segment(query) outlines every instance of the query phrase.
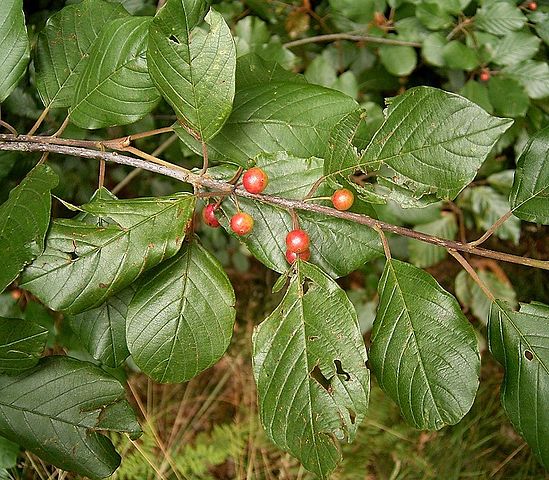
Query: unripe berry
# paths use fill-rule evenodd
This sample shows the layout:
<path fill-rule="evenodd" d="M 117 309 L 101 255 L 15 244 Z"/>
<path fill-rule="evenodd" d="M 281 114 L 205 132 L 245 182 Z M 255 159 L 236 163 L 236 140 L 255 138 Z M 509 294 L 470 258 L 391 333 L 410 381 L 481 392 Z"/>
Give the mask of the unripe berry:
<path fill-rule="evenodd" d="M 528 3 L 528 8 L 533 11 L 537 10 L 538 5 L 537 4 L 537 3 L 533 1 Z"/>
<path fill-rule="evenodd" d="M 309 249 L 310 241 L 308 234 L 304 231 L 300 229 L 294 229 L 287 234 L 286 238 L 286 242 L 287 250 L 294 253 L 302 253 Z"/>
<path fill-rule="evenodd" d="M 207 205 L 206 205 L 202 211 L 202 216 L 205 223 L 209 226 L 213 228 L 217 228 L 221 225 L 220 224 L 215 214 L 216 207 L 215 204 L 211 203 Z"/>
<path fill-rule="evenodd" d="M 304 261 L 308 261 L 310 258 L 310 250 L 308 249 L 303 252 L 299 253 L 298 253 L 287 250 L 285 256 L 288 263 L 292 264 L 299 258 Z"/>
<path fill-rule="evenodd" d="M 230 220 L 230 226 L 233 232 L 240 236 L 246 235 L 252 231 L 254 225 L 254 221 L 252 217 L 248 214 L 244 212 L 239 212 L 232 216 Z"/>
<path fill-rule="evenodd" d="M 268 183 L 268 176 L 261 168 L 257 167 L 253 167 L 245 172 L 243 176 L 243 185 L 246 190 L 251 193 L 258 194 L 264 191 Z"/>
<path fill-rule="evenodd" d="M 487 69 L 483 69 L 480 74 L 479 77 L 481 81 L 486 82 L 490 80 L 491 76 L 490 71 Z"/>
<path fill-rule="evenodd" d="M 354 197 L 353 193 L 349 190 L 345 188 L 336 190 L 332 196 L 332 201 L 333 205 L 337 210 L 344 211 L 349 209 L 353 205 L 354 201 Z"/>

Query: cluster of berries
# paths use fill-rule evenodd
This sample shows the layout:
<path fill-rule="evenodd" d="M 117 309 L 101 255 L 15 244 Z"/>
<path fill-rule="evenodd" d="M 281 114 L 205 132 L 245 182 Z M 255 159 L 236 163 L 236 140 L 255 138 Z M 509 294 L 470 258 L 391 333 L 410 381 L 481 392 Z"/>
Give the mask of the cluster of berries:
<path fill-rule="evenodd" d="M 286 239 L 286 259 L 291 265 L 299 258 L 306 261 L 310 258 L 310 239 L 308 234 L 304 230 L 298 229 L 294 229 L 287 234 Z M 268 184 L 268 176 L 260 167 L 253 167 L 245 172 L 242 180 L 243 186 L 249 193 L 256 194 L 262 193 Z M 233 232 L 240 236 L 248 235 L 252 230 L 254 225 L 253 217 L 247 213 L 239 211 L 230 218 L 230 227 Z M 353 205 L 354 199 L 353 193 L 347 189 L 343 188 L 335 191 L 331 198 L 333 206 L 338 210 L 343 211 L 347 210 Z M 211 203 L 206 205 L 202 212 L 204 222 L 210 227 L 217 228 L 220 224 L 216 216 L 216 210 L 219 205 Z"/>

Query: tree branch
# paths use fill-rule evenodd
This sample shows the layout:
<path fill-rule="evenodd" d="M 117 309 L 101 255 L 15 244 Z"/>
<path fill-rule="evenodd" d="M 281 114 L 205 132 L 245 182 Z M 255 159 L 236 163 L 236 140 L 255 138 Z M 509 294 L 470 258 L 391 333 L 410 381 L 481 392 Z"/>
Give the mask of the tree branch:
<path fill-rule="evenodd" d="M 334 34 L 328 34 L 309 37 L 288 42 L 283 45 L 284 47 L 289 48 L 295 47 L 311 43 L 334 42 L 335 41 L 344 40 L 377 44 L 404 46 L 409 46 L 419 48 L 423 45 L 417 42 L 399 40 L 388 38 L 365 35 L 361 35 L 345 33 L 336 33 Z"/>
<path fill-rule="evenodd" d="M 549 261 L 539 260 L 481 248 L 469 244 L 448 240 L 384 222 L 365 215 L 345 211 L 341 211 L 325 206 L 269 195 L 258 195 L 247 192 L 244 188 L 235 186 L 225 181 L 211 179 L 207 175 L 201 176 L 181 167 L 174 168 L 131 157 L 114 152 L 106 152 L 73 146 L 78 141 L 74 139 L 72 145 L 59 145 L 51 143 L 37 143 L 35 136 L 33 141 L 0 141 L 0 151 L 49 152 L 117 163 L 143 169 L 189 183 L 195 187 L 201 187 L 210 189 L 221 195 L 228 195 L 233 193 L 241 197 L 280 207 L 287 210 L 297 210 L 308 211 L 353 222 L 421 241 L 448 249 L 464 252 L 483 257 L 542 269 L 549 270 Z"/>

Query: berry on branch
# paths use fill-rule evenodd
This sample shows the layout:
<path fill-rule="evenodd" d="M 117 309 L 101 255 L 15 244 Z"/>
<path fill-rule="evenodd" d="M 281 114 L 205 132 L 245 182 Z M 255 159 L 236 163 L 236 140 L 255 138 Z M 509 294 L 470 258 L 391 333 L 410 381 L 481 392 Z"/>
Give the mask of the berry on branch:
<path fill-rule="evenodd" d="M 286 245 L 289 252 L 297 253 L 297 254 L 305 252 L 309 249 L 310 241 L 308 234 L 304 231 L 300 229 L 294 229 L 287 234 L 286 239 Z"/>
<path fill-rule="evenodd" d="M 308 249 L 303 252 L 299 253 L 298 253 L 287 250 L 285 256 L 288 263 L 292 264 L 299 258 L 304 261 L 308 261 L 310 258 L 310 250 Z"/>
<path fill-rule="evenodd" d="M 253 167 L 245 172 L 243 176 L 243 186 L 249 193 L 258 194 L 264 191 L 264 190 L 268 184 L 268 176 L 261 168 L 257 167 Z"/>
<path fill-rule="evenodd" d="M 354 201 L 354 194 L 348 189 L 344 188 L 336 190 L 332 196 L 332 201 L 333 205 L 337 210 L 344 211 L 349 209 L 353 205 Z"/>
<path fill-rule="evenodd" d="M 209 203 L 211 204 L 206 205 L 202 211 L 202 216 L 205 224 L 213 228 L 217 228 L 221 225 L 216 217 L 215 212 L 217 208 L 214 203 Z"/>
<path fill-rule="evenodd" d="M 239 212 L 232 216 L 230 220 L 230 226 L 233 232 L 240 236 L 248 235 L 252 230 L 254 225 L 254 221 L 252 217 L 248 214 L 244 212 Z"/>

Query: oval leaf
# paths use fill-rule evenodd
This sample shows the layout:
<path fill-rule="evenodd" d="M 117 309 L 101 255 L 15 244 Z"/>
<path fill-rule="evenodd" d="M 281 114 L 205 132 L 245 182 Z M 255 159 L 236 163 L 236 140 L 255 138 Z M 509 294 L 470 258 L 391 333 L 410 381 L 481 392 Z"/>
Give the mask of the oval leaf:
<path fill-rule="evenodd" d="M 16 442 L 59 468 L 76 472 L 92 479 L 99 479 L 111 475 L 120 463 L 120 458 L 109 439 L 101 434 L 99 430 L 111 430 L 139 434 L 140 430 L 132 410 L 125 398 L 125 390 L 119 382 L 92 364 L 67 357 L 54 356 L 43 359 L 37 367 L 14 377 L 0 375 L 0 434 L 10 440 Z M 118 415 L 115 422 L 111 422 L 113 411 Z"/>
<path fill-rule="evenodd" d="M 14 89 L 25 72 L 30 56 L 30 50 L 23 10 L 23 0 L 2 0 L 0 8 L 0 103 L 4 101 Z"/>
<path fill-rule="evenodd" d="M 378 288 L 380 299 L 373 328 L 370 352 L 370 364 L 382 389 L 399 405 L 402 414 L 408 423 L 419 429 L 437 430 L 446 425 L 452 425 L 460 421 L 472 406 L 479 383 L 480 357 L 474 330 L 461 311 L 455 298 L 443 289 L 432 276 L 420 269 L 404 262 L 391 259 L 387 261 Z"/>
<path fill-rule="evenodd" d="M 156 85 L 164 97 L 188 127 L 206 141 L 215 136 L 225 122 L 231 111 L 235 90 L 236 49 L 231 32 L 221 14 L 211 10 L 206 16 L 207 2 L 203 0 L 168 0 L 164 6 L 156 15 L 150 29 L 150 43 L 147 55 L 151 75 Z M 208 26 L 207 32 L 197 27 L 204 19 Z"/>
<path fill-rule="evenodd" d="M 363 153 L 361 164 L 369 171 L 372 164 L 384 164 L 389 166 L 394 174 L 386 176 L 399 185 L 404 185 L 416 195 L 434 193 L 440 199 L 454 199 L 474 178 L 477 172 L 498 139 L 512 125 L 512 120 L 493 117 L 472 102 L 460 96 L 429 87 L 416 87 L 391 100 L 385 121 Z"/>
<path fill-rule="evenodd" d="M 512 189 L 509 201 L 514 215 L 527 221 L 545 224 L 549 224 L 549 126 L 534 135 L 523 151 L 518 160 Z"/>
<path fill-rule="evenodd" d="M 545 468 L 549 470 L 549 309 L 536 307 L 523 309 L 519 312 L 512 311 L 504 302 L 498 300 L 492 304 L 488 326 L 488 341 L 490 350 L 494 356 L 504 367 L 505 373 L 501 391 L 501 402 L 513 425 L 525 439 Z"/>
<path fill-rule="evenodd" d="M 216 363 L 226 350 L 231 340 L 235 318 L 235 297 L 231 284 L 217 260 L 195 241 L 182 248 L 179 254 L 152 271 L 140 280 L 136 293 L 129 306 L 127 325 L 128 347 L 136 364 L 148 375 L 160 382 L 185 382 Z"/>
<path fill-rule="evenodd" d="M 27 175 L 20 185 L 12 190 L 7 201 L 0 206 L 0 251 L 2 251 L 3 263 L 0 273 L 0 291 L 4 290 L 17 276 L 24 267 L 44 250 L 44 239 L 50 222 L 51 200 L 50 192 L 58 184 L 58 177 L 51 168 L 46 165 L 38 165 Z"/>
<path fill-rule="evenodd" d="M 81 207 L 84 211 L 112 223 L 99 226 L 82 221 L 61 219 L 54 221 L 47 238 L 46 249 L 24 272 L 21 286 L 34 294 L 53 310 L 63 310 L 69 313 L 77 313 L 102 304 L 108 297 L 130 284 L 143 272 L 172 256 L 179 250 L 185 234 L 186 227 L 192 215 L 195 200 L 193 196 L 186 194 L 178 194 L 170 197 L 145 198 L 129 200 L 96 200 Z"/>
<path fill-rule="evenodd" d="M 160 94 L 155 87 L 148 73 L 146 55 L 149 25 L 152 19 L 145 17 L 127 17 L 112 21 L 104 28 L 91 49 L 89 58 L 79 77 L 74 98 L 69 112 L 71 120 L 82 128 L 93 129 L 133 123 L 143 117 L 155 107 L 160 98 Z"/>
<path fill-rule="evenodd" d="M 121 365 L 129 355 L 126 340 L 126 321 L 128 306 L 134 292 L 133 288 L 129 287 L 108 298 L 105 303 L 97 308 L 86 311 L 69 318 L 70 326 L 92 357 L 111 368 L 115 368 Z"/>
<path fill-rule="evenodd" d="M 267 434 L 279 447 L 297 457 L 307 469 L 324 479 L 335 468 L 341 457 L 338 440 L 352 441 L 367 411 L 369 395 L 369 372 L 365 365 L 367 357 L 355 310 L 343 290 L 317 267 L 298 261 L 287 291 L 281 303 L 269 317 L 255 329 L 253 337 L 253 369 L 258 391 L 260 417 Z"/>
<path fill-rule="evenodd" d="M 15 374 L 32 367 L 38 363 L 39 358 L 45 346 L 48 334 L 48 330 L 41 326 L 28 320 L 5 318 L 0 317 L 0 373 Z"/>
<path fill-rule="evenodd" d="M 44 29 L 40 33 L 37 40 L 35 61 L 36 75 L 36 85 L 42 101 L 47 108 L 61 107 L 70 108 L 75 93 L 77 81 L 89 60 L 89 53 L 96 39 L 113 19 L 129 16 L 122 5 L 101 0 L 85 0 L 78 4 L 69 5 L 49 18 Z"/>

